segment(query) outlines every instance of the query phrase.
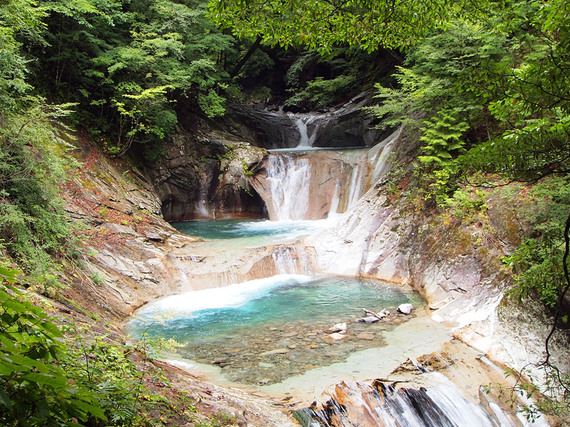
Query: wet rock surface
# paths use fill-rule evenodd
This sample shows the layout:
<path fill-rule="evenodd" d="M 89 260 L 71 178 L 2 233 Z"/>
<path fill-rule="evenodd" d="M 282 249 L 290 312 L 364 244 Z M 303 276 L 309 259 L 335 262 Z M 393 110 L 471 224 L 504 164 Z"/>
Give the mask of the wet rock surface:
<path fill-rule="evenodd" d="M 265 150 L 251 145 L 225 132 L 209 130 L 190 132 L 179 129 L 167 146 L 166 153 L 154 162 L 147 165 L 146 170 L 155 186 L 154 191 L 161 201 L 164 218 L 170 221 L 186 220 L 196 218 L 220 218 L 226 216 L 246 216 L 261 217 L 265 215 L 263 202 L 249 186 L 248 177 L 256 168 L 266 154 Z"/>
<path fill-rule="evenodd" d="M 395 313 L 374 324 L 366 324 L 358 321 L 357 315 L 345 320 L 348 326 L 342 340 L 332 339 L 328 330 L 332 325 L 309 322 L 296 322 L 252 331 L 248 328 L 243 330 L 237 330 L 223 340 L 205 343 L 188 343 L 176 351 L 180 356 L 194 361 L 216 365 L 222 367 L 224 377 L 235 382 L 252 385 L 266 385 L 278 383 L 289 377 L 301 374 L 310 369 L 344 361 L 353 353 L 357 351 L 384 346 L 385 342 L 383 336 L 384 332 L 394 329 L 398 325 L 414 317 Z"/>

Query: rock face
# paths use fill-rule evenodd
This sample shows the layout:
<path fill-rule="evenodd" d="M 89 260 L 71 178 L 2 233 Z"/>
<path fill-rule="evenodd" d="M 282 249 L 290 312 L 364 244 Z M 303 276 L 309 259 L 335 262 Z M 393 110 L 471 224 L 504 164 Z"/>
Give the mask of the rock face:
<path fill-rule="evenodd" d="M 371 147 L 386 137 L 390 132 L 375 129 L 377 119 L 372 115 L 361 108 L 369 104 L 371 98 L 368 94 L 364 93 L 355 97 L 341 107 L 324 112 L 296 114 L 275 109 L 271 109 L 263 105 L 237 105 L 230 107 L 229 112 L 232 119 L 241 125 L 239 133 L 246 139 L 258 146 L 270 149 L 293 148 L 300 144 L 315 147 Z M 310 141 L 308 144 L 302 142 L 304 132 Z"/>
<path fill-rule="evenodd" d="M 504 300 L 504 291 L 511 284 L 509 274 L 500 261 L 517 242 L 508 237 L 520 235 L 521 230 L 511 230 L 498 225 L 513 224 L 507 219 L 516 207 L 511 200 L 498 200 L 489 194 L 487 216 L 490 224 L 497 224 L 497 228 L 484 227 L 479 220 L 469 221 L 433 214 L 415 213 L 405 195 L 405 188 L 393 188 L 380 174 L 376 185 L 352 208 L 340 217 L 324 231 L 305 240 L 306 250 L 314 254 L 314 271 L 332 274 L 372 277 L 393 282 L 412 285 L 425 297 L 433 310 L 433 319 L 454 325 L 453 334 L 499 362 L 521 369 L 529 363 L 536 363 L 542 361 L 545 338 L 549 331 L 549 324 L 542 310 L 534 306 L 519 307 Z M 563 348 L 566 342 L 562 334 L 558 334 L 553 347 Z M 399 142 L 395 152 L 410 143 L 405 136 Z M 563 367 L 568 368 L 568 362 L 558 357 Z M 533 322 L 530 317 L 541 318 L 544 322 Z M 516 319 L 527 318 L 523 326 Z"/>
<path fill-rule="evenodd" d="M 300 139 L 300 134 L 298 129 L 289 116 L 285 113 L 274 111 L 269 111 L 257 106 L 252 106 L 234 105 L 229 108 L 229 112 L 230 116 L 233 120 L 241 125 L 240 134 L 259 147 L 270 149 L 295 147 Z"/>
<path fill-rule="evenodd" d="M 76 280 L 66 293 L 66 297 L 107 318 L 122 320 L 143 304 L 158 297 L 186 291 L 220 286 L 261 277 L 270 276 L 278 273 L 283 248 L 270 246 L 244 249 L 237 257 L 235 253 L 202 248 L 200 240 L 180 233 L 163 220 L 161 213 L 162 207 L 161 199 L 154 192 L 155 187 L 137 170 L 118 160 L 112 161 L 101 155 L 95 146 L 83 145 L 74 152 L 82 165 L 63 190 L 67 201 L 66 209 L 72 218 L 83 225 L 81 229 L 82 255 L 79 261 L 88 275 Z M 235 163 L 239 159 L 239 167 L 243 170 L 242 158 L 254 162 L 246 156 L 250 151 L 246 148 L 246 153 L 239 153 L 239 157 L 227 159 L 228 176 L 237 167 Z M 291 269 L 305 262 L 293 246 L 285 251 L 291 260 Z"/>
<path fill-rule="evenodd" d="M 180 129 L 167 146 L 167 153 L 154 164 L 148 166 L 147 171 L 154 186 L 154 191 L 161 201 L 163 215 L 166 220 L 173 221 L 200 218 L 219 218 L 237 216 L 263 217 L 265 214 L 263 202 L 255 192 L 251 191 L 248 181 L 248 176 L 253 173 L 265 155 L 265 150 L 254 147 L 242 141 L 228 139 L 228 135 L 212 131 L 192 134 Z"/>

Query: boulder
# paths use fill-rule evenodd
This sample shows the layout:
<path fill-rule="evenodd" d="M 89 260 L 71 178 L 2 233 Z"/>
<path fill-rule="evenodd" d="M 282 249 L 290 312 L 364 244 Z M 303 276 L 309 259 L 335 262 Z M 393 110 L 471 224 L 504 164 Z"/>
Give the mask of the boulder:
<path fill-rule="evenodd" d="M 413 305 L 408 303 L 403 303 L 405 304 L 400 304 L 397 309 L 397 311 L 403 314 L 410 315 L 414 308 Z"/>
<path fill-rule="evenodd" d="M 332 327 L 327 330 L 328 333 L 338 333 L 345 334 L 347 330 L 347 325 L 344 321 L 344 323 L 340 323 L 336 324 Z"/>
<path fill-rule="evenodd" d="M 343 340 L 344 339 L 348 337 L 346 335 L 342 333 L 337 332 L 329 335 L 330 338 L 335 341 Z"/>

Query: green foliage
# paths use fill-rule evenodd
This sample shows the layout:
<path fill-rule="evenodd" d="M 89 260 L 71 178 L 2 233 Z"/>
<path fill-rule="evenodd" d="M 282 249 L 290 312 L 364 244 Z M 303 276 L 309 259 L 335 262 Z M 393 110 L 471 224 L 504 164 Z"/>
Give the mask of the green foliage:
<path fill-rule="evenodd" d="M 320 2 L 301 2 L 294 0 L 276 1 L 254 0 L 246 2 L 232 0 L 228 1 L 210 1 L 209 8 L 210 17 L 219 25 L 231 29 L 238 38 L 255 38 L 262 37 L 264 42 L 273 46 L 278 44 L 285 47 L 304 46 L 329 53 L 335 46 L 342 45 L 356 46 L 368 51 L 373 51 L 382 46 L 392 48 L 406 48 L 425 36 L 431 28 L 445 25 L 452 18 L 463 14 L 474 16 L 484 9 L 486 2 L 482 1 L 477 4 L 481 9 L 476 8 L 469 2 L 453 2 L 444 0 L 419 2 L 415 1 L 404 1 L 396 3 L 363 0 Z"/>
<path fill-rule="evenodd" d="M 444 203 L 446 207 L 448 207 L 457 218 L 469 218 L 481 212 L 485 212 L 487 208 L 486 199 L 486 193 L 480 190 L 476 189 L 458 188 L 452 195 L 454 196 L 446 198 Z"/>
<path fill-rule="evenodd" d="M 568 400 L 560 397 L 567 393 L 567 389 L 561 384 L 570 384 L 570 378 L 549 366 L 541 366 L 539 371 L 543 371 L 545 378 L 545 384 L 543 388 L 537 385 L 540 381 L 532 371 L 527 367 L 520 370 L 508 369 L 505 373 L 505 377 L 515 379 L 515 384 L 511 387 L 507 387 L 495 384 L 490 384 L 484 387 L 485 392 L 488 394 L 494 390 L 497 392 L 498 398 L 505 402 L 510 408 L 515 408 L 531 423 L 533 423 L 545 415 L 557 417 L 562 426 L 567 419 L 570 413 L 570 406 Z M 521 402 L 521 396 L 525 399 Z"/>
<path fill-rule="evenodd" d="M 464 121 L 459 121 L 452 112 L 445 110 L 440 110 L 437 115 L 424 122 L 424 127 L 421 128 L 423 135 L 420 140 L 424 142 L 421 150 L 424 154 L 417 158 L 427 166 L 434 165 L 438 167 L 444 167 L 452 163 L 453 155 L 459 153 L 463 148 L 465 142 L 461 139 L 463 134 L 470 126 Z"/>
<path fill-rule="evenodd" d="M 480 25 L 460 21 L 452 23 L 445 31 L 439 31 L 425 39 L 411 50 L 406 58 L 405 67 L 399 67 L 395 76 L 397 87 L 376 86 L 379 105 L 370 109 L 385 121 L 385 126 L 393 126 L 401 123 L 418 126 L 418 118 L 431 117 L 443 109 L 453 113 L 457 120 L 467 122 L 472 126 L 480 121 L 483 108 L 480 96 L 466 89 L 472 82 L 472 76 L 480 67 L 485 68 L 491 62 L 502 58 L 507 49 L 505 37 L 492 36 Z"/>
<path fill-rule="evenodd" d="M 493 61 L 500 61 L 507 49 L 506 37 L 491 36 L 483 25 L 456 20 L 444 31 L 439 31 L 423 40 L 408 53 L 404 67 L 398 67 L 394 77 L 397 84 L 395 87 L 376 85 L 378 104 L 368 109 L 382 120 L 381 127 L 391 127 L 402 124 L 421 131 L 421 153 L 418 158 L 422 167 L 418 173 L 427 189 L 426 198 L 434 197 L 439 204 L 443 204 L 456 188 L 457 180 L 462 173 L 461 156 L 467 146 L 479 143 L 479 129 L 487 127 L 489 120 L 485 113 L 484 99 L 479 94 L 467 89 L 472 82 L 473 75 L 481 68 L 488 68 Z"/>
<path fill-rule="evenodd" d="M 244 171 L 244 175 L 249 176 L 255 175 L 253 174 L 255 173 L 251 170 L 250 170 L 248 165 L 245 159 L 241 159 L 242 165 Z"/>
<path fill-rule="evenodd" d="M 332 104 L 338 99 L 350 93 L 356 80 L 355 76 L 345 75 L 341 75 L 331 79 L 326 79 L 320 77 L 308 82 L 305 88 L 301 91 L 293 90 L 297 93 L 286 101 L 285 105 L 308 105 L 307 109 L 313 110 L 323 108 Z"/>
<path fill-rule="evenodd" d="M 284 81 L 286 85 L 290 88 L 297 88 L 302 86 L 302 77 L 308 67 L 318 61 L 319 56 L 317 51 L 309 51 L 301 54 L 297 58 L 287 71 L 284 77 Z"/>
<path fill-rule="evenodd" d="M 547 3 L 529 0 L 517 2 L 505 12 L 505 17 L 495 26 L 495 31 L 512 34 L 513 54 L 506 57 L 489 72 L 481 72 L 480 79 L 488 80 L 493 79 L 493 83 L 483 92 L 489 101 L 489 111 L 501 125 L 499 134 L 484 144 L 474 147 L 464 160 L 467 166 L 491 172 L 499 172 L 511 178 L 524 180 L 535 179 L 554 173 L 567 173 L 570 168 L 570 147 L 568 143 L 570 132 L 570 101 L 567 90 L 570 85 L 570 76 L 567 71 L 567 65 L 570 61 L 570 18 L 568 3 L 559 0 Z"/>
<path fill-rule="evenodd" d="M 433 182 L 430 185 L 430 194 L 435 196 L 437 202 L 441 204 L 446 200 L 448 192 L 454 189 L 458 172 L 458 167 L 455 159 L 462 150 L 464 145 L 462 138 L 463 133 L 470 127 L 466 122 L 458 120 L 454 112 L 446 110 L 440 110 L 437 114 L 430 119 L 424 121 L 424 127 L 421 128 L 423 134 L 420 139 L 424 143 L 421 149 L 423 154 L 418 156 L 418 160 L 426 167 L 429 168 L 430 174 L 433 178 Z"/>
<path fill-rule="evenodd" d="M 317 110 L 343 103 L 354 97 L 355 93 L 366 91 L 371 86 L 374 76 L 379 73 L 377 63 L 382 62 L 382 74 L 392 66 L 392 62 L 381 54 L 369 53 L 353 49 L 336 48 L 327 55 L 321 55 L 316 51 L 310 51 L 298 55 L 296 59 L 288 69 L 284 79 L 288 92 L 293 94 L 283 104 L 305 111 Z"/>
<path fill-rule="evenodd" d="M 118 156 L 125 154 L 130 147 L 135 138 L 139 137 L 153 141 L 161 141 L 172 131 L 177 120 L 174 112 L 166 108 L 168 102 L 165 96 L 168 86 L 162 86 L 143 90 L 139 93 L 126 93 L 122 94 L 121 100 L 113 100 L 115 107 L 120 114 L 119 122 L 118 139 L 116 144 L 106 147 L 109 152 Z"/>
<path fill-rule="evenodd" d="M 0 233 L 3 237 L 6 249 L 11 256 L 30 272 L 37 276 L 48 275 L 54 270 L 51 257 L 65 248 L 71 236 L 66 217 L 62 209 L 63 201 L 59 195 L 59 187 L 65 178 L 68 168 L 76 163 L 66 153 L 67 148 L 65 128 L 60 125 L 56 127 L 52 122 L 67 114 L 69 106 L 50 106 L 40 100 L 36 100 L 37 104 L 15 116 L 7 116 L 0 131 Z"/>
<path fill-rule="evenodd" d="M 19 273 L 0 266 L 0 343 L 0 381 L 3 385 L 0 389 L 0 424 L 8 426 L 62 425 L 77 425 L 78 421 L 85 423 L 90 420 L 105 420 L 105 415 L 96 398 L 85 386 L 72 381 L 65 369 L 55 363 L 66 350 L 61 341 L 63 336 L 60 330 L 48 320 L 44 311 L 31 303 L 30 299 L 13 287 L 18 281 Z"/>
<path fill-rule="evenodd" d="M 26 81 L 27 73 L 27 61 L 21 50 L 21 45 L 16 36 L 18 32 L 32 32 L 40 27 L 43 11 L 35 6 L 34 2 L 27 0 L 8 0 L 0 3 L 0 121 L 5 114 L 15 112 L 18 108 L 20 99 L 25 96 L 31 87 Z"/>
<path fill-rule="evenodd" d="M 39 304 L 47 301 L 34 299 L 33 294 L 20 291 L 16 286 L 28 285 L 31 279 L 18 271 L 9 269 L 0 264 L 0 424 L 4 426 L 80 426 L 172 425 L 183 420 L 194 420 L 186 411 L 196 412 L 191 399 L 183 394 L 171 394 L 169 399 L 152 391 L 147 384 L 155 384 L 162 388 L 169 387 L 167 378 L 150 364 L 147 358 L 149 348 L 142 345 L 135 348 L 114 342 L 109 336 L 95 334 L 93 325 L 79 326 L 77 318 L 68 319 L 63 327 L 58 327 Z M 142 365 L 132 361 L 142 359 Z M 203 425 L 217 425 L 213 422 Z"/>
<path fill-rule="evenodd" d="M 109 422 L 113 425 L 143 424 L 143 416 L 140 403 L 141 396 L 148 393 L 143 381 L 144 375 L 128 357 L 133 349 L 115 345 L 105 336 L 91 336 L 87 327 L 68 331 L 69 335 L 67 339 L 71 344 L 68 353 L 60 361 L 65 370 L 75 381 L 85 385 L 97 399 Z"/>
<path fill-rule="evenodd" d="M 26 46 L 37 58 L 34 63 L 35 81 L 38 88 L 57 97 L 77 102 L 81 105 L 73 118 L 93 134 L 107 134 L 108 152 L 118 155 L 124 154 L 134 143 L 156 145 L 172 133 L 177 122 L 176 104 L 180 101 L 209 117 L 221 116 L 225 111 L 225 90 L 229 76 L 225 71 L 223 57 L 233 54 L 233 38 L 218 32 L 206 18 L 204 5 L 192 1 L 180 3 L 167 0 L 150 0 L 146 2 L 127 2 L 85 0 L 66 5 L 55 0 L 47 3 L 46 30 L 41 34 L 45 42 L 26 40 Z"/>
<path fill-rule="evenodd" d="M 535 292 L 548 307 L 554 307 L 558 300 L 559 295 L 566 283 L 562 266 L 562 258 L 564 251 L 563 229 L 570 207 L 570 178 L 564 177 L 547 179 L 535 185 L 528 195 L 530 206 L 524 214 L 532 223 L 532 235 L 524 241 L 511 256 L 504 258 L 503 262 L 514 270 L 516 286 L 511 293 L 518 298 L 523 298 Z"/>
<path fill-rule="evenodd" d="M 203 112 L 210 118 L 221 116 L 225 113 L 225 98 L 219 95 L 215 91 L 211 90 L 206 94 L 200 94 L 198 97 L 198 104 Z"/>

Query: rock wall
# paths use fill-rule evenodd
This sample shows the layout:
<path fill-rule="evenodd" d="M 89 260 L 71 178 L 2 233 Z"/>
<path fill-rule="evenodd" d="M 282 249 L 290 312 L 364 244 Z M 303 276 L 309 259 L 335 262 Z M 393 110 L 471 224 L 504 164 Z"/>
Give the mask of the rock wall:
<path fill-rule="evenodd" d="M 154 163 L 148 164 L 145 170 L 153 184 L 154 192 L 160 199 L 164 218 L 169 221 L 178 221 L 199 218 L 219 218 L 237 216 L 262 217 L 266 215 L 264 204 L 256 193 L 251 190 L 246 175 L 254 171 L 265 155 L 265 150 L 251 146 L 242 140 L 230 139 L 231 135 L 210 130 L 190 132 L 180 129 L 167 144 L 166 154 Z"/>
<path fill-rule="evenodd" d="M 406 197 L 406 186 L 411 185 L 406 178 L 397 185 L 390 182 L 385 169 L 372 189 L 351 209 L 339 218 L 331 227 L 317 235 L 309 237 L 303 242 L 313 259 L 315 272 L 372 277 L 393 282 L 411 285 L 425 297 L 433 312 L 432 319 L 452 326 L 454 335 L 495 361 L 520 370 L 524 368 L 543 380 L 544 372 L 535 367 L 544 358 L 544 341 L 550 330 L 550 320 L 538 302 L 528 301 L 520 305 L 505 297 L 505 291 L 512 286 L 510 271 L 499 261 L 518 244 L 525 227 L 524 221 L 513 221 L 517 207 L 511 198 L 502 199 L 491 192 L 487 192 L 486 209 L 482 215 L 463 218 L 434 211 L 415 210 L 413 202 Z M 564 351 L 568 344 L 568 336 L 562 331 L 556 334 L 552 346 L 558 350 L 555 360 L 565 369 L 570 368 L 570 363 Z M 401 163 L 405 156 L 401 150 L 414 145 L 407 135 L 401 134 L 396 149 Z"/>
<path fill-rule="evenodd" d="M 249 105 L 234 105 L 229 108 L 229 114 L 236 124 L 236 134 L 257 146 L 272 149 L 294 148 L 301 142 L 301 132 L 296 122 L 300 119 L 305 122 L 313 147 L 372 147 L 388 135 L 390 131 L 376 129 L 377 118 L 361 108 L 370 103 L 371 97 L 366 93 L 361 93 L 340 107 L 319 112 L 293 114 L 295 113 L 285 112 L 278 108 L 261 104 Z"/>
<path fill-rule="evenodd" d="M 78 258 L 81 268 L 69 274 L 71 285 L 62 295 L 74 308 L 83 307 L 106 318 L 121 321 L 142 305 L 158 297 L 192 290 L 222 286 L 241 281 L 278 274 L 274 259 L 276 250 L 273 246 L 245 249 L 238 254 L 206 247 L 201 244 L 201 240 L 180 233 L 162 218 L 163 203 L 156 193 L 157 185 L 153 185 L 135 168 L 120 160 L 110 160 L 101 154 L 98 148 L 87 143 L 79 143 L 74 155 L 81 164 L 63 190 L 67 203 L 66 209 L 72 219 L 78 224 L 77 231 L 80 247 Z M 227 159 L 229 164 L 226 169 L 231 174 L 233 159 Z M 241 159 L 238 166 L 243 169 Z"/>
<path fill-rule="evenodd" d="M 205 253 L 195 250 L 200 240 L 179 233 L 161 217 L 162 204 L 153 187 L 139 171 L 124 161 L 110 160 L 101 154 L 97 148 L 84 141 L 78 141 L 74 154 L 81 165 L 62 189 L 67 202 L 66 210 L 74 221 L 79 247 L 75 262 L 67 267 L 66 276 L 68 287 L 58 290 L 57 300 L 68 306 L 58 310 L 66 314 L 65 322 L 70 323 L 68 316 L 76 312 L 86 314 L 81 316 L 74 315 L 73 322 L 78 325 L 84 322 L 85 326 L 102 334 L 115 336 L 120 343 L 125 343 L 125 337 L 120 332 L 123 321 L 143 304 L 161 296 L 202 287 L 229 284 L 222 279 L 234 280 L 226 274 L 231 270 L 235 278 L 260 273 L 255 269 L 276 267 L 268 263 L 266 267 L 261 260 L 271 260 L 271 247 L 265 253 L 244 255 L 241 260 L 221 259 L 214 253 Z M 161 383 L 160 389 L 167 400 L 171 389 L 188 394 L 199 413 L 189 415 L 188 419 L 194 422 L 212 422 L 206 416 L 221 415 L 235 419 L 236 425 L 259 425 L 277 427 L 296 425 L 284 407 L 258 394 L 208 383 L 183 366 L 179 368 L 160 361 L 153 361 L 154 366 L 159 366 L 168 386 Z M 128 347 L 129 357 L 136 363 L 136 351 Z M 140 369 L 149 370 L 146 358 Z"/>

